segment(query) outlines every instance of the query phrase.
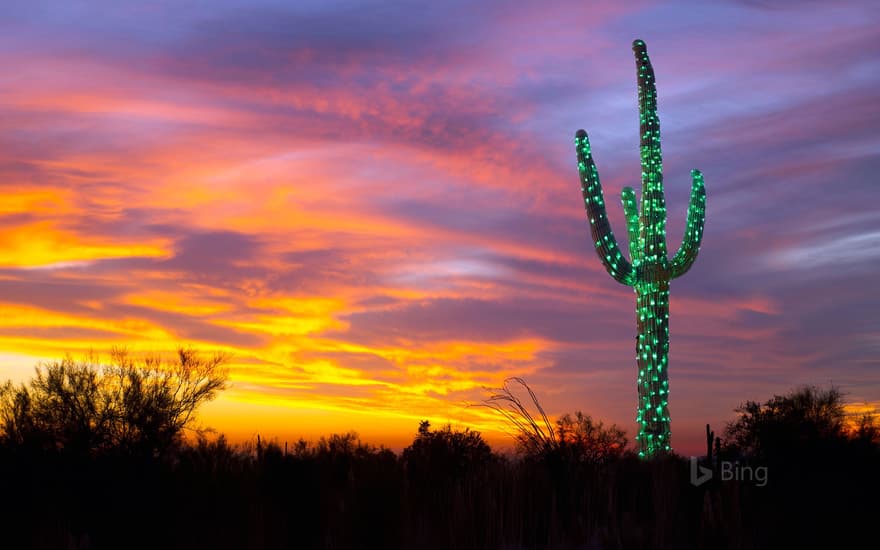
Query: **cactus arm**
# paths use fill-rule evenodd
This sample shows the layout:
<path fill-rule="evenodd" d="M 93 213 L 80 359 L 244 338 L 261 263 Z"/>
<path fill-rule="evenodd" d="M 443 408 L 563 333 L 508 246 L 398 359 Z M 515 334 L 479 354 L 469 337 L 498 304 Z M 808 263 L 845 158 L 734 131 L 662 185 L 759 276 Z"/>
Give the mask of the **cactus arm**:
<path fill-rule="evenodd" d="M 623 187 L 621 194 L 621 199 L 626 219 L 628 234 L 630 254 L 630 261 L 634 267 L 638 266 L 640 259 L 639 254 L 640 250 L 639 243 L 639 215 L 635 192 L 631 187 Z"/>
<path fill-rule="evenodd" d="M 657 97 L 655 77 L 645 44 L 642 40 L 634 40 L 633 47 L 638 73 L 638 88 L 640 127 L 640 152 L 642 175 L 641 234 L 643 250 L 642 258 L 650 263 L 661 263 L 666 261 L 666 211 L 662 175 L 662 158 L 659 119 L 657 113 Z"/>
<path fill-rule="evenodd" d="M 689 270 L 695 261 L 699 251 L 704 229 L 705 219 L 706 193 L 702 173 L 698 170 L 692 170 L 692 188 L 687 217 L 687 223 L 682 245 L 671 261 L 669 268 L 670 279 L 679 277 Z"/>
<path fill-rule="evenodd" d="M 589 219 L 592 239 L 598 255 L 608 273 L 619 283 L 631 286 L 635 283 L 635 276 L 632 266 L 621 253 L 607 218 L 604 199 L 596 167 L 591 154 L 589 139 L 584 130 L 579 130 L 575 137 L 579 171 L 586 211 Z"/>

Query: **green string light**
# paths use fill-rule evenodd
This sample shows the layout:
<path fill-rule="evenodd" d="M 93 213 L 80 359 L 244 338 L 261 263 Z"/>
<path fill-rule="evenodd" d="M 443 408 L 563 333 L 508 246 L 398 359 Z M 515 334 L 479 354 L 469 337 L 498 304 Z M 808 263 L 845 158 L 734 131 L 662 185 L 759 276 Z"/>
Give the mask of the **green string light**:
<path fill-rule="evenodd" d="M 623 189 L 621 195 L 629 240 L 630 262 L 621 255 L 606 215 L 602 190 L 586 131 L 578 130 L 575 140 L 582 191 L 595 249 L 607 272 L 619 283 L 633 287 L 636 294 L 637 337 L 636 346 L 638 401 L 637 413 L 639 456 L 648 457 L 671 450 L 670 418 L 668 410 L 669 282 L 687 272 L 695 261 L 699 251 L 704 229 L 706 196 L 702 172 L 692 170 L 692 187 L 684 237 L 681 247 L 670 261 L 667 257 L 666 234 L 666 209 L 662 178 L 662 158 L 655 78 L 644 41 L 634 40 L 633 47 L 637 66 L 640 125 L 640 145 L 642 189 L 640 214 L 635 192 L 630 186 Z"/>

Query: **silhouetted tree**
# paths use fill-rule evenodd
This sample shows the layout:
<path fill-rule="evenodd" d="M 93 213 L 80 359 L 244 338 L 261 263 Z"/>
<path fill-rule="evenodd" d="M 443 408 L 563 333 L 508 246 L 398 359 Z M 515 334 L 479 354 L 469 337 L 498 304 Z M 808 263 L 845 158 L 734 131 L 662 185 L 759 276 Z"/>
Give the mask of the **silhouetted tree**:
<path fill-rule="evenodd" d="M 880 426 L 878 426 L 878 421 L 876 413 L 866 413 L 859 415 L 850 433 L 853 440 L 860 444 L 870 447 L 875 447 L 880 446 Z"/>
<path fill-rule="evenodd" d="M 0 387 L 0 441 L 8 445 L 36 449 L 63 451 L 72 454 L 89 454 L 116 451 L 154 456 L 163 453 L 179 443 L 185 428 L 189 427 L 199 406 L 212 399 L 226 385 L 227 373 L 223 366 L 228 358 L 221 353 L 205 359 L 193 350 L 180 348 L 175 362 L 167 363 L 154 356 L 137 361 L 124 350 L 114 349 L 109 364 L 102 364 L 94 355 L 78 361 L 68 356 L 62 360 L 37 366 L 32 380 L 17 386 L 8 381 Z"/>
<path fill-rule="evenodd" d="M 626 432 L 614 424 L 606 428 L 602 421 L 594 421 L 590 416 L 577 411 L 574 416 L 567 413 L 556 421 L 556 437 L 557 449 L 568 458 L 576 462 L 603 463 L 623 456 L 627 451 L 628 440 L 626 436 Z"/>
<path fill-rule="evenodd" d="M 474 470 L 474 468 L 487 464 L 493 459 L 492 451 L 479 432 L 466 428 L 462 430 L 455 430 L 448 424 L 438 430 L 431 430 L 429 421 L 425 420 L 419 423 L 418 432 L 411 445 L 404 449 L 402 457 L 411 479 L 434 476 L 459 478 Z"/>
<path fill-rule="evenodd" d="M 776 395 L 764 403 L 748 401 L 736 409 L 740 416 L 726 426 L 726 440 L 727 448 L 739 454 L 762 459 L 773 459 L 818 452 L 822 448 L 836 444 L 848 438 L 846 427 L 846 416 L 843 406 L 843 396 L 837 388 L 822 389 L 812 386 L 803 386 L 786 395 Z"/>

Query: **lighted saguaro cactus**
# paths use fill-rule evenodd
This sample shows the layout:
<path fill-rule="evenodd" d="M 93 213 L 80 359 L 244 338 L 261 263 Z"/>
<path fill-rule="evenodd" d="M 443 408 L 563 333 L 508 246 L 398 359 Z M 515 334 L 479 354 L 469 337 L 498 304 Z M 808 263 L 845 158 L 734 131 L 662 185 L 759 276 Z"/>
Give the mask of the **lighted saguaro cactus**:
<path fill-rule="evenodd" d="M 634 287 L 637 297 L 637 325 L 638 407 L 637 420 L 639 427 L 637 438 L 640 456 L 647 457 L 670 450 L 670 420 L 668 411 L 669 281 L 682 275 L 693 265 L 698 253 L 703 233 L 705 216 L 705 191 L 702 174 L 696 169 L 691 172 L 693 180 L 685 234 L 681 248 L 670 261 L 667 257 L 666 236 L 666 211 L 662 179 L 662 159 L 654 73 L 643 40 L 634 40 L 633 46 L 638 72 L 642 181 L 641 214 L 638 209 L 635 192 L 629 186 L 623 189 L 621 195 L 627 225 L 631 263 L 625 258 L 613 235 L 606 213 L 603 195 L 587 134 L 584 130 L 578 130 L 575 138 L 582 190 L 594 245 L 605 268 L 617 282 Z"/>

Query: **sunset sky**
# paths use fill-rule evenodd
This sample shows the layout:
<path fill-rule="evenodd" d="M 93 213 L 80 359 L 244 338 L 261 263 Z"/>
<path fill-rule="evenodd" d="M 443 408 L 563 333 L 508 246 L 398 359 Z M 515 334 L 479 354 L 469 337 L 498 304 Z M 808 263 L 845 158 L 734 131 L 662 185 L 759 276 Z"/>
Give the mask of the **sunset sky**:
<path fill-rule="evenodd" d="M 214 0 L 194 2 L 3 2 L 0 18 L 0 378 L 28 379 L 36 362 L 124 345 L 135 352 L 169 352 L 179 345 L 232 352 L 231 388 L 202 411 L 201 421 L 239 440 L 256 435 L 286 439 L 356 429 L 365 440 L 401 448 L 423 418 L 481 429 L 499 446 L 508 443 L 491 411 L 473 406 L 509 376 L 524 376 L 551 415 L 579 410 L 636 432 L 635 293 L 607 276 L 592 247 L 577 172 L 573 133 L 588 129 L 615 233 L 626 242 L 619 190 L 639 186 L 638 121 L 632 39 L 645 39 L 656 71 L 663 146 L 670 251 L 677 250 L 683 234 L 692 167 L 704 172 L 708 197 L 705 236 L 695 267 L 671 284 L 670 375 L 673 447 L 684 454 L 700 452 L 706 422 L 719 431 L 742 400 L 765 400 L 801 384 L 837 385 L 855 409 L 880 404 L 880 216 L 878 212 L 880 161 L 880 13 L 875 2 L 644 2 L 267 2 Z"/>

